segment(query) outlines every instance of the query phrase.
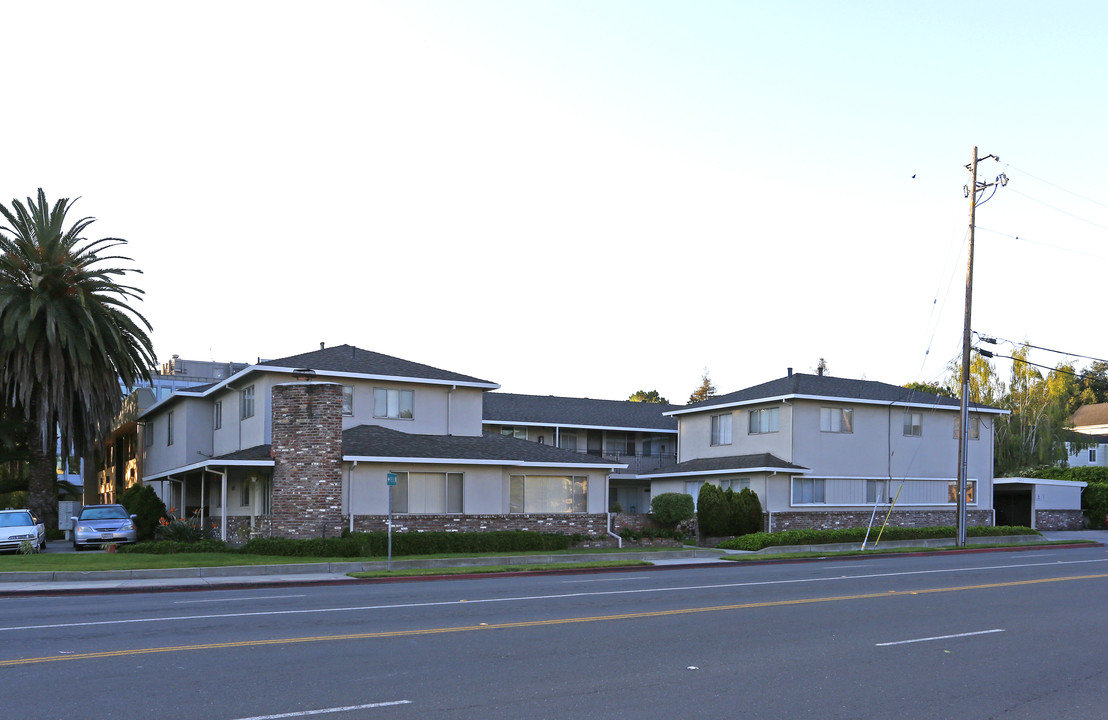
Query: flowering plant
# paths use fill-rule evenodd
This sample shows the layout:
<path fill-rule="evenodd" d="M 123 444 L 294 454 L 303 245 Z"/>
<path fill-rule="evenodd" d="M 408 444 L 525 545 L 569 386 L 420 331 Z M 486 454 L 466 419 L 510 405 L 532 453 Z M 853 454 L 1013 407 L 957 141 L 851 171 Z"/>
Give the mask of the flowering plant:
<path fill-rule="evenodd" d="M 180 542 L 196 542 L 211 537 L 209 530 L 215 528 L 214 523 L 209 527 L 202 521 L 199 509 L 195 510 L 189 518 L 179 518 L 175 516 L 176 507 L 169 509 L 168 517 L 160 517 L 158 525 L 155 529 L 155 536 L 157 540 L 166 540 Z"/>

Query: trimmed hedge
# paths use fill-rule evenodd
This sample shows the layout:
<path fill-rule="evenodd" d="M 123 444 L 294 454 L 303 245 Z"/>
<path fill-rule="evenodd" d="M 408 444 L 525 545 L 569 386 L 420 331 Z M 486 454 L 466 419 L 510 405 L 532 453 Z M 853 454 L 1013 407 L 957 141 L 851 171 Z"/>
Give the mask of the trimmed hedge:
<path fill-rule="evenodd" d="M 235 550 L 219 539 L 206 539 L 194 542 L 160 541 L 142 542 L 131 545 L 122 545 L 117 548 L 118 553 L 162 554 L 193 553 L 224 553 L 235 552 Z"/>
<path fill-rule="evenodd" d="M 128 513 L 136 515 L 135 523 L 139 542 L 153 539 L 160 521 L 168 514 L 164 503 L 150 486 L 134 485 L 118 496 L 118 502 L 126 509 Z"/>
<path fill-rule="evenodd" d="M 775 546 L 810 545 L 837 543 L 861 542 L 865 537 L 867 528 L 856 528 L 825 530 L 799 529 L 771 533 L 759 532 L 738 537 L 720 544 L 719 548 L 753 551 Z M 935 526 L 920 528 L 886 527 L 882 533 L 877 526 L 870 531 L 870 539 L 876 541 L 878 533 L 884 541 L 944 538 L 954 538 L 957 530 L 952 526 Z M 976 526 L 967 528 L 967 536 L 980 537 L 1014 535 L 1036 535 L 1041 534 L 1031 528 L 1016 526 Z"/>
<path fill-rule="evenodd" d="M 684 493 L 669 492 L 654 496 L 651 502 L 651 513 L 656 524 L 668 528 L 674 528 L 679 524 L 693 518 L 695 514 L 694 502 L 692 496 Z"/>

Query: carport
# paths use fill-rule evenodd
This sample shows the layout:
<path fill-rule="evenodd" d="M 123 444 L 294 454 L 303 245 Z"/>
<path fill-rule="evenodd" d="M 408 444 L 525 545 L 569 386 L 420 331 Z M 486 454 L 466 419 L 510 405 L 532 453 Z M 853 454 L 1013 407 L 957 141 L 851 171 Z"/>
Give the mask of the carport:
<path fill-rule="evenodd" d="M 1084 516 L 1081 509 L 1081 493 L 1088 483 L 1071 481 L 1016 477 L 1006 478 L 995 478 L 993 484 L 993 503 L 996 525 L 1026 526 L 1041 530 L 1060 530 L 1081 529 L 1084 525 Z"/>

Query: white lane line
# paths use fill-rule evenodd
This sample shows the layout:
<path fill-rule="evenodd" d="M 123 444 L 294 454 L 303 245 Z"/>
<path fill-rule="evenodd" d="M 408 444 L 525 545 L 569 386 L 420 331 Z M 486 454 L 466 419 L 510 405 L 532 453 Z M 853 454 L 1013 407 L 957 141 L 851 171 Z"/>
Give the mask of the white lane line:
<path fill-rule="evenodd" d="M 931 641 L 965 637 L 1004 632 L 1004 629 L 990 629 L 992 630 L 979 631 L 921 638 L 874 644 L 879 647 L 891 646 Z"/>
<path fill-rule="evenodd" d="M 1108 558 L 1072 561 L 1058 561 L 1012 565 L 981 566 L 940 569 L 793 579 L 631 589 L 587 591 L 541 595 L 501 597 L 377 605 L 316 608 L 293 610 L 256 611 L 199 615 L 172 616 L 1 627 L 0 631 L 35 630 L 161 622 L 310 614 L 433 607 L 536 601 L 617 595 L 696 591 L 779 585 L 789 585 L 864 579 L 871 579 L 971 572 L 990 570 L 1007 570 L 1047 566 L 1073 565 L 1108 562 Z"/>
<path fill-rule="evenodd" d="M 600 582 L 617 582 L 627 580 L 636 580 L 649 579 L 649 576 L 629 576 L 631 577 L 608 578 L 583 580 L 563 581 L 563 584 L 591 583 Z"/>
<path fill-rule="evenodd" d="M 290 718 L 351 711 L 409 704 L 413 701 L 407 700 L 400 700 L 351 706 L 347 706 L 278 714 L 240 718 L 236 720 L 278 720 L 284 718 Z"/>
<path fill-rule="evenodd" d="M 235 602 L 259 600 L 277 599 L 296 598 L 305 597 L 305 594 L 296 594 L 294 595 L 268 596 L 254 597 L 230 598 L 223 598 L 202 600 L 174 601 L 174 604 L 190 604 L 203 603 L 226 602 Z"/>
<path fill-rule="evenodd" d="M 1056 553 L 1040 553 L 1036 554 L 1030 554 L 1024 555 L 1020 558 L 1013 558 L 1013 560 L 1020 560 L 1025 558 L 1044 557 L 1051 557 L 1056 556 Z"/>

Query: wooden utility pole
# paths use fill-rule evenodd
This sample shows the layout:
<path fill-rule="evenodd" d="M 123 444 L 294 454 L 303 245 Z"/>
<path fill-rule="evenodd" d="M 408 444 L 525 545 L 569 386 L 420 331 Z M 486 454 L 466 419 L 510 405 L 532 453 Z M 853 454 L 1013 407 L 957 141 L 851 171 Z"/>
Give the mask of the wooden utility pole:
<path fill-rule="evenodd" d="M 977 179 L 978 161 L 991 158 L 999 162 L 999 157 L 993 155 L 978 159 L 978 149 L 975 145 L 971 163 L 966 166 L 971 173 L 971 182 L 966 187 L 966 195 L 970 202 L 967 272 L 961 372 L 960 425 L 958 456 L 958 477 L 956 527 L 956 545 L 963 548 L 966 544 L 969 422 L 968 409 L 970 389 L 971 347 L 971 321 L 975 218 L 978 193 L 992 186 L 1007 184 L 1007 178 L 1003 173 L 992 183 L 979 183 Z"/>

